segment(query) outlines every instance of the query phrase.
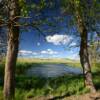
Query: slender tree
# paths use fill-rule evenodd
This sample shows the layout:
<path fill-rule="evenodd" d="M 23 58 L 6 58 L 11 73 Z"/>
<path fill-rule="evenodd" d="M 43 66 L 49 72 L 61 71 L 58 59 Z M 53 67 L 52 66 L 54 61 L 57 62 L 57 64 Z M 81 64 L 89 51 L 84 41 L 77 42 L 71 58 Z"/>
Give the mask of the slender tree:
<path fill-rule="evenodd" d="M 30 3 L 30 7 L 27 1 L 26 3 L 24 0 L 5 0 L 5 7 L 7 7 L 6 13 L 7 11 L 7 18 L 6 16 L 7 22 L 6 22 L 1 25 L 7 25 L 8 30 L 7 39 L 8 39 L 7 42 L 7 52 L 6 61 L 5 68 L 4 85 L 4 99 L 7 100 L 12 100 L 14 99 L 15 89 L 15 69 L 18 52 L 19 44 L 19 31 L 20 33 L 19 27 L 21 26 L 25 26 L 25 27 L 29 26 L 33 27 L 39 31 L 40 31 L 38 27 L 38 23 L 40 26 L 41 22 L 42 21 L 36 21 L 31 23 L 27 22 L 23 24 L 23 23 L 19 23 L 19 18 L 27 18 L 29 18 L 25 16 L 28 15 L 28 11 L 32 10 L 31 8 L 35 9 L 38 12 L 42 10 L 45 5 L 44 4 L 44 0 L 41 0 L 40 4 L 36 6 L 35 5 L 33 1 L 31 5 Z M 21 13 L 21 17 L 20 15 Z M 23 20 L 24 23 L 24 19 Z"/>
<path fill-rule="evenodd" d="M 86 87 L 90 89 L 91 92 L 96 92 L 92 79 L 91 68 L 89 59 L 88 48 L 88 32 L 87 27 L 85 21 L 82 16 L 84 13 L 85 12 L 81 10 L 83 10 L 81 6 L 80 7 L 81 1 L 79 0 L 73 0 L 73 5 L 75 10 L 75 14 L 77 22 L 78 29 L 80 34 L 81 39 L 80 48 L 80 61 L 83 68 L 83 73 L 85 82 L 84 80 L 84 82 Z"/>
<path fill-rule="evenodd" d="M 20 12 L 18 0 L 7 0 L 6 3 L 7 1 L 8 16 L 9 20 L 8 27 L 8 32 L 7 36 L 8 34 L 8 38 L 7 45 L 8 43 L 7 52 L 6 60 L 5 69 L 4 84 L 4 99 L 7 100 L 12 100 L 14 98 L 15 86 L 15 70 L 17 55 L 18 51 L 19 39 L 19 27 L 15 26 L 15 23 L 18 22 L 18 18 L 15 17 L 20 15 Z"/>
<path fill-rule="evenodd" d="M 94 8 L 91 7 L 91 6 L 94 1 L 92 0 L 63 0 L 65 1 L 61 1 L 63 2 L 63 6 L 64 10 L 63 11 L 67 14 L 71 15 L 72 16 L 76 19 L 75 22 L 75 26 L 77 23 L 77 27 L 79 34 L 80 32 L 80 40 L 81 38 L 80 47 L 80 59 L 81 65 L 83 69 L 84 81 L 84 85 L 88 88 L 89 88 L 91 92 L 96 92 L 92 79 L 92 76 L 90 63 L 89 59 L 88 44 L 88 34 L 90 30 L 92 30 L 91 26 L 94 24 L 91 24 L 92 19 L 91 18 L 92 16 L 94 19 L 94 16 L 90 14 L 92 13 L 93 15 L 94 11 L 95 13 Z"/>

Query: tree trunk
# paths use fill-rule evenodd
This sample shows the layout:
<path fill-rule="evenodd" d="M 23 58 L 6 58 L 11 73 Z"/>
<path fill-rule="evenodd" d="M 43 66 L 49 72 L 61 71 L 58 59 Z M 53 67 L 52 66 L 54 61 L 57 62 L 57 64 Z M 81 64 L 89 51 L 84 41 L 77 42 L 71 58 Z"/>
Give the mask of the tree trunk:
<path fill-rule="evenodd" d="M 8 6 L 8 11 L 9 9 L 8 15 L 9 13 L 8 18 L 9 16 L 8 32 L 8 42 L 7 53 L 6 60 L 5 69 L 4 84 L 4 99 L 7 100 L 12 100 L 14 99 L 15 87 L 15 69 L 17 56 L 18 52 L 19 36 L 19 27 L 15 27 L 14 25 L 16 25 L 13 23 L 18 21 L 17 17 L 14 21 L 13 18 L 16 18 L 14 17 L 19 16 L 19 11 L 18 0 L 7 0 Z"/>
<path fill-rule="evenodd" d="M 85 31 L 84 30 L 81 36 L 81 40 L 80 49 L 80 61 L 83 68 L 83 73 L 85 81 L 84 82 L 85 86 L 90 89 L 91 92 L 96 92 L 92 79 L 91 66 L 90 65 L 88 52 L 87 43 L 87 32 Z"/>
<path fill-rule="evenodd" d="M 80 48 L 80 61 L 83 68 L 84 82 L 85 86 L 91 91 L 89 92 L 96 92 L 92 79 L 91 67 L 90 64 L 89 59 L 88 48 L 87 43 L 88 45 L 88 33 L 84 22 L 80 14 L 79 9 L 76 9 L 76 13 L 77 23 L 80 34 L 81 39 Z"/>

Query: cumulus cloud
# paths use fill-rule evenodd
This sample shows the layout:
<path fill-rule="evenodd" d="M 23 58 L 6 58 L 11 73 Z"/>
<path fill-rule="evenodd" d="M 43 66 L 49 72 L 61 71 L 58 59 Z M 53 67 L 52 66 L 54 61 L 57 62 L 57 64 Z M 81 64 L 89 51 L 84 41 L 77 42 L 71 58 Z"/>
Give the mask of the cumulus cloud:
<path fill-rule="evenodd" d="M 25 55 L 32 54 L 32 51 L 22 50 L 21 51 L 20 49 L 19 54 Z"/>
<path fill-rule="evenodd" d="M 34 51 L 22 50 L 20 50 L 18 54 L 21 55 L 25 56 L 29 55 L 33 56 L 31 55 L 35 56 L 46 55 L 51 55 L 58 54 L 58 52 L 51 49 L 45 49 L 47 50 L 37 51 L 36 52 Z"/>
<path fill-rule="evenodd" d="M 62 45 L 63 44 L 64 45 L 70 42 L 72 38 L 71 36 L 58 34 L 53 34 L 55 35 L 50 36 L 52 35 L 47 36 L 46 39 L 47 42 L 52 43 L 55 45 Z"/>
<path fill-rule="evenodd" d="M 21 55 L 31 55 L 29 54 L 33 55 L 37 55 L 37 52 L 35 52 L 27 50 L 20 50 L 18 54 Z"/>
<path fill-rule="evenodd" d="M 49 49 L 41 51 L 41 54 L 48 54 L 49 55 L 58 54 L 58 52 L 51 49 Z"/>

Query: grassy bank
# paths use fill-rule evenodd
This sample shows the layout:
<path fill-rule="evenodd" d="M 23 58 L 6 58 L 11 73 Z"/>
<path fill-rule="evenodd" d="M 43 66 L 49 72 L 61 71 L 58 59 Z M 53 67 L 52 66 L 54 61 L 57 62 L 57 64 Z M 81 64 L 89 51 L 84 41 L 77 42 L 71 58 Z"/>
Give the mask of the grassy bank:
<path fill-rule="evenodd" d="M 30 77 L 26 76 L 25 72 L 28 68 L 33 67 L 40 66 L 41 64 L 48 63 L 55 63 L 59 64 L 59 62 L 67 65 L 76 67 L 80 67 L 80 66 L 79 62 L 75 61 L 68 60 L 68 61 L 65 59 L 60 61 L 60 59 L 54 60 L 56 59 L 51 60 L 37 59 L 33 60 L 35 59 L 19 59 L 17 63 L 16 70 L 16 89 L 15 100 L 29 100 L 31 97 L 34 100 L 35 97 L 44 96 L 51 96 L 55 98 L 63 97 L 66 96 L 82 94 L 86 93 L 89 91 L 84 88 L 83 79 L 82 75 L 65 75 L 61 77 L 55 78 L 47 78 L 49 79 L 33 76 L 34 77 Z M 100 85 L 99 87 L 100 81 L 99 77 L 100 75 L 100 69 L 99 71 L 100 64 L 96 64 L 96 65 L 97 66 L 92 68 L 93 72 L 93 77 L 95 85 L 98 91 L 100 90 Z M 4 67 L 4 63 L 3 63 L 1 64 L 0 65 L 0 78 L 1 76 L 0 85 L 0 100 L 2 100 L 3 81 L 3 79 L 4 73 L 3 75 Z M 39 100 L 39 98 L 37 99 Z"/>

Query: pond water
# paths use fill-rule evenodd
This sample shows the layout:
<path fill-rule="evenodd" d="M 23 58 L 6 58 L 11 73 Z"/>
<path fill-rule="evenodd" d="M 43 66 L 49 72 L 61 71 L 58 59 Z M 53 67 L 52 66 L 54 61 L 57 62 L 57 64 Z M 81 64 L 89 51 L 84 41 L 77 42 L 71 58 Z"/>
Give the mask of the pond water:
<path fill-rule="evenodd" d="M 80 68 L 76 68 L 69 66 L 68 66 L 64 64 L 41 64 L 41 66 L 31 67 L 31 68 L 27 70 L 26 74 L 29 76 L 34 76 L 34 75 L 42 77 L 55 77 L 62 76 L 66 74 L 82 74 L 82 70 Z"/>

